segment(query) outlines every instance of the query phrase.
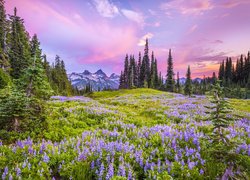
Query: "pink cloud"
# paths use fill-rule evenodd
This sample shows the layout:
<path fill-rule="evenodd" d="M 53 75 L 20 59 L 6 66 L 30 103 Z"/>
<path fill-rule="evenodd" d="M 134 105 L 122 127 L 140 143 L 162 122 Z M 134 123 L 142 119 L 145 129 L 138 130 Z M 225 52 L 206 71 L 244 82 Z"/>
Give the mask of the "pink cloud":
<path fill-rule="evenodd" d="M 246 0 L 222 0 L 219 2 L 219 6 L 221 7 L 228 8 L 232 8 L 239 5 L 246 4 L 250 4 L 250 1 Z"/>
<path fill-rule="evenodd" d="M 176 1 L 172 1 L 164 3 L 161 6 L 162 9 L 168 12 L 169 11 L 174 10 L 181 13 L 181 14 L 188 15 L 198 15 L 203 14 L 203 12 L 213 9 L 213 6 L 210 0 L 188 0 L 190 1 L 182 0 L 174 0 Z"/>

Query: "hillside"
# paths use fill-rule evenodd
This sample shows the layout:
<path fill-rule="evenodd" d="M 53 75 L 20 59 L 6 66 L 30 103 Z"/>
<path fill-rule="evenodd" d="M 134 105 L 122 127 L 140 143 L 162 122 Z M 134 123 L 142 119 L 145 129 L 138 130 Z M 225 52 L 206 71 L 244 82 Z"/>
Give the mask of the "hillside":
<path fill-rule="evenodd" d="M 124 176 L 130 179 L 142 179 L 147 178 L 152 179 L 156 176 L 165 179 L 177 178 L 182 179 L 189 179 L 189 177 L 200 179 L 207 177 L 214 179 L 217 175 L 224 172 L 225 165 L 221 163 L 214 163 L 212 158 L 207 151 L 209 142 L 208 133 L 211 129 L 211 121 L 205 121 L 208 117 L 205 106 L 211 104 L 205 96 L 198 96 L 191 98 L 178 94 L 170 93 L 149 89 L 135 89 L 129 90 L 95 92 L 88 97 L 69 97 L 57 96 L 48 103 L 46 121 L 47 127 L 42 130 L 38 136 L 36 133 L 23 135 L 29 138 L 10 146 L 0 146 L 0 151 L 5 152 L 5 156 L 0 156 L 0 169 L 8 168 L 8 173 L 16 174 L 16 167 L 23 167 L 20 173 L 22 178 L 27 178 L 31 173 L 31 177 L 40 177 L 41 173 L 45 177 L 53 177 L 57 179 L 67 178 L 80 179 L 94 179 L 118 176 Z M 232 100 L 231 104 L 234 108 L 230 115 L 238 120 L 227 129 L 229 137 L 239 142 L 237 153 L 241 153 L 245 163 L 249 162 L 249 152 L 250 116 L 249 100 Z"/>

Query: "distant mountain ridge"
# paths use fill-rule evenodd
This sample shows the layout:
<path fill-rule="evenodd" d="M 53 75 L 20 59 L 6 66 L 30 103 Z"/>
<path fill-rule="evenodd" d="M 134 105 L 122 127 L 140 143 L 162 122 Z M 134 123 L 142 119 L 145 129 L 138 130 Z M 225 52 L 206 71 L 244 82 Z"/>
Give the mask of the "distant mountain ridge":
<path fill-rule="evenodd" d="M 186 80 L 187 79 L 183 77 L 181 78 L 180 79 L 180 84 L 183 85 L 185 84 Z M 200 78 L 195 78 L 191 80 L 193 81 L 191 82 L 196 82 L 201 83 L 202 79 Z"/>
<path fill-rule="evenodd" d="M 89 72 L 91 71 L 85 70 L 81 73 L 78 73 L 74 72 L 70 74 L 68 74 L 68 77 L 74 87 L 76 87 L 80 90 L 84 89 L 86 86 L 86 85 L 90 84 L 92 87 L 93 91 L 96 91 L 106 89 L 118 89 L 119 87 L 119 82 L 120 76 L 113 73 L 109 76 L 105 75 L 107 74 L 100 69 L 94 73 Z"/>

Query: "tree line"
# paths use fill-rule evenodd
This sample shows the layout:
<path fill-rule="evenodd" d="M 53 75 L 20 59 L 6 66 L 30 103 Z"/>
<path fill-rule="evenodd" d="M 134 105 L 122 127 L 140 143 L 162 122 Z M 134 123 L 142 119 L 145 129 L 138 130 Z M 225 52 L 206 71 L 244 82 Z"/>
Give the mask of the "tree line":
<path fill-rule="evenodd" d="M 151 56 L 151 61 L 149 54 L 149 47 L 148 38 L 146 40 L 143 57 L 141 57 L 141 53 L 139 51 L 138 61 L 136 61 L 134 55 L 129 55 L 131 56 L 126 55 L 124 63 L 124 68 L 121 72 L 120 79 L 120 84 L 119 89 L 144 88 L 150 88 L 168 91 L 171 92 L 181 92 L 181 86 L 179 78 L 179 73 L 177 73 L 177 81 L 175 81 L 175 76 L 173 66 L 173 57 L 170 48 L 167 61 L 167 73 L 165 83 L 161 72 L 158 72 L 157 58 L 155 58 L 154 51 L 152 51 Z M 191 74 L 190 67 L 188 67 L 187 76 L 187 80 L 185 86 L 185 94 L 191 95 Z"/>
<path fill-rule="evenodd" d="M 158 71 L 157 60 L 154 55 L 154 53 L 152 50 L 151 57 L 151 63 L 149 56 L 149 48 L 148 39 L 146 39 L 144 51 L 143 58 L 141 57 L 141 53 L 139 52 L 138 60 L 136 62 L 134 55 L 126 55 L 124 63 L 124 68 L 121 72 L 120 80 L 120 84 L 119 89 L 143 88 L 152 88 L 166 91 L 171 92 L 180 93 L 191 96 L 192 94 L 203 95 L 212 90 L 213 86 L 218 79 L 220 80 L 222 86 L 226 87 L 225 90 L 225 94 L 227 97 L 242 98 L 250 98 L 250 51 L 245 58 L 242 54 L 239 59 L 237 59 L 235 66 L 232 62 L 232 58 L 228 57 L 225 61 L 221 62 L 218 73 L 218 77 L 214 71 L 211 77 L 204 76 L 203 79 L 192 79 L 191 74 L 191 70 L 190 66 L 188 66 L 185 80 L 185 84 L 180 82 L 179 71 L 176 75 L 177 77 L 175 80 L 174 66 L 172 54 L 170 48 L 167 60 L 167 72 L 166 77 L 164 82 L 163 77 Z"/>
<path fill-rule="evenodd" d="M 243 88 L 247 86 L 250 76 L 250 52 L 248 52 L 248 53 L 245 57 L 242 55 L 237 60 L 235 66 L 232 62 L 232 58 L 230 57 L 225 60 L 227 61 L 222 61 L 219 68 L 219 78 L 222 82 L 225 87 L 229 87 L 233 85 L 237 85 Z"/>
<path fill-rule="evenodd" d="M 64 61 L 57 55 L 54 63 L 50 65 L 46 57 L 43 53 L 40 47 L 40 43 L 36 34 L 31 38 L 25 28 L 24 24 L 24 20 L 17 15 L 17 8 L 14 9 L 14 14 L 7 17 L 4 7 L 4 1 L 2 0 L 0 2 L 0 83 L 1 81 L 0 88 L 4 88 L 10 81 L 14 82 L 22 80 L 22 83 L 26 83 L 23 88 L 27 88 L 26 89 L 27 94 L 36 96 L 38 93 L 38 89 L 42 89 L 42 87 L 35 87 L 38 86 L 44 86 L 46 85 L 45 89 L 48 91 L 53 90 L 55 94 L 62 95 L 68 95 L 72 94 L 73 90 L 67 76 Z"/>

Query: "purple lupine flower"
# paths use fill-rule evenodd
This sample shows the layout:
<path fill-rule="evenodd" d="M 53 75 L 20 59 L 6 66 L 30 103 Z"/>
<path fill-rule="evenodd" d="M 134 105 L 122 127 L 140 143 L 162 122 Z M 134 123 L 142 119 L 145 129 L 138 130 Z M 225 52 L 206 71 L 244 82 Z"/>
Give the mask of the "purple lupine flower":
<path fill-rule="evenodd" d="M 2 175 L 2 179 L 4 180 L 8 174 L 8 167 L 6 166 Z"/>
<path fill-rule="evenodd" d="M 128 173 L 128 180 L 132 180 L 133 179 L 132 170 L 133 169 L 129 168 Z"/>
<path fill-rule="evenodd" d="M 91 163 L 91 169 L 93 170 L 95 167 L 95 162 L 93 160 Z"/>
<path fill-rule="evenodd" d="M 185 166 L 185 163 L 183 159 L 182 158 L 181 165 L 184 166 Z"/>
<path fill-rule="evenodd" d="M 58 172 L 60 172 L 62 167 L 62 164 L 60 164 L 58 168 Z"/>
<path fill-rule="evenodd" d="M 118 176 L 121 176 L 125 177 L 126 175 L 126 171 L 124 166 L 122 162 L 119 166 Z"/>
<path fill-rule="evenodd" d="M 48 163 L 50 159 L 49 158 L 46 153 L 45 151 L 43 158 L 43 162 Z"/>
<path fill-rule="evenodd" d="M 161 162 L 159 158 L 158 159 L 157 166 L 159 174 L 161 171 Z"/>
<path fill-rule="evenodd" d="M 39 153 L 42 154 L 46 147 L 44 141 L 44 139 L 42 143 L 43 144 L 41 144 Z"/>
<path fill-rule="evenodd" d="M 99 178 L 97 179 L 102 180 L 102 178 L 105 168 L 103 163 L 102 162 L 98 176 Z"/>
<path fill-rule="evenodd" d="M 204 165 L 206 161 L 202 159 L 201 160 L 201 164 Z"/>
<path fill-rule="evenodd" d="M 18 140 L 16 144 L 18 145 L 16 146 L 19 146 L 22 150 L 24 147 L 24 146 L 22 142 L 23 141 Z"/>
<path fill-rule="evenodd" d="M 150 166 L 148 162 L 150 160 L 147 159 L 144 167 L 144 170 L 145 174 L 148 168 L 149 170 L 149 166 Z"/>
<path fill-rule="evenodd" d="M 188 164 L 188 168 L 191 170 L 194 168 L 195 164 L 194 162 L 189 162 Z"/>
<path fill-rule="evenodd" d="M 16 175 L 18 178 L 21 174 L 21 170 L 18 166 L 16 169 Z"/>
<path fill-rule="evenodd" d="M 233 170 L 233 167 L 231 166 L 228 168 L 227 168 L 223 176 L 222 175 L 222 179 L 229 179 L 229 177 L 233 177 L 234 174 L 232 170 Z"/>
<path fill-rule="evenodd" d="M 13 180 L 13 177 L 11 173 L 9 176 L 9 180 Z"/>
<path fill-rule="evenodd" d="M 26 166 L 26 161 L 27 161 L 26 159 L 23 163 L 22 168 L 25 168 Z"/>
<path fill-rule="evenodd" d="M 204 170 L 202 169 L 200 169 L 200 174 L 203 175 L 204 174 Z"/>
<path fill-rule="evenodd" d="M 178 155 L 176 153 L 174 158 L 177 163 L 179 160 Z"/>
<path fill-rule="evenodd" d="M 140 167 L 143 167 L 144 163 L 143 165 L 143 158 L 141 156 L 139 161 Z"/>
<path fill-rule="evenodd" d="M 150 165 L 151 170 L 153 171 L 155 167 L 155 163 L 153 161 Z"/>
<path fill-rule="evenodd" d="M 107 180 L 111 179 L 114 175 L 114 170 L 113 163 L 110 163 L 108 169 L 108 171 L 106 177 Z"/>
<path fill-rule="evenodd" d="M 108 164 L 110 161 L 110 156 L 109 154 L 106 158 Z"/>

